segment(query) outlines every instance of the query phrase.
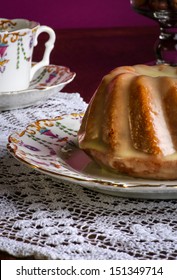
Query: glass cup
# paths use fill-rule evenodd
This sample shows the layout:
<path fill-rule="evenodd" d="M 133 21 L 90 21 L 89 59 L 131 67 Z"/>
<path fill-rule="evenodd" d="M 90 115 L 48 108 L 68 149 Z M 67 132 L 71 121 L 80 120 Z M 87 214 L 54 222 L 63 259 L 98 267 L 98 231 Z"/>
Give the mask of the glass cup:
<path fill-rule="evenodd" d="M 135 11 L 145 16 L 154 20 L 159 23 L 160 30 L 159 37 L 155 43 L 154 50 L 155 48 L 156 64 L 166 63 L 172 65 L 177 65 L 177 0 L 130 0 L 130 4 Z"/>

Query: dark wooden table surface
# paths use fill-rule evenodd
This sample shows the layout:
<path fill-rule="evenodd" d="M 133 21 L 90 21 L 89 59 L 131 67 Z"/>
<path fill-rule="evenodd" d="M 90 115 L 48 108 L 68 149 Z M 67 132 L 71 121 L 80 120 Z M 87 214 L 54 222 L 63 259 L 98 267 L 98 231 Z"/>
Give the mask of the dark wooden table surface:
<path fill-rule="evenodd" d="M 72 71 L 76 72 L 76 77 L 73 82 L 68 85 L 64 88 L 64 92 L 79 92 L 87 103 L 90 99 L 101 80 L 102 77 L 115 67 L 123 65 L 131 65 L 150 62 L 155 59 L 153 48 L 156 39 L 158 35 L 158 26 L 156 27 L 138 27 L 122 28 L 100 29 L 80 29 L 60 30 L 56 30 L 56 40 L 55 47 L 51 55 L 51 64 L 67 66 Z M 43 42 L 47 39 L 46 35 L 42 35 L 39 39 L 39 43 L 35 50 L 33 61 L 37 61 L 41 58 L 43 51 Z M 0 252 L 0 260 L 8 259 L 12 260 L 17 259 L 4 252 Z"/>

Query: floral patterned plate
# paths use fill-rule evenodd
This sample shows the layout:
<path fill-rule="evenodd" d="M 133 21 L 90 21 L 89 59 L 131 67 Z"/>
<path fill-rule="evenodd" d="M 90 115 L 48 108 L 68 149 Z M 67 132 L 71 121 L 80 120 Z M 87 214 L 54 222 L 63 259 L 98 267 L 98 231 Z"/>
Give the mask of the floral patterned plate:
<path fill-rule="evenodd" d="M 15 133 L 9 136 L 9 142 L 7 146 L 10 153 L 17 159 L 31 167 L 46 174 L 51 176 L 59 181 L 64 180 L 81 185 L 93 190 L 107 194 L 117 196 L 137 198 L 158 199 L 177 199 L 177 181 L 160 181 L 140 179 L 121 175 L 122 174 L 116 175 L 110 172 L 105 171 L 95 164 L 83 151 L 79 149 L 77 139 L 77 132 L 80 126 L 83 114 L 73 113 L 69 115 L 60 116 L 56 118 L 48 120 L 39 120 L 29 125 L 24 131 Z"/>
<path fill-rule="evenodd" d="M 16 92 L 0 92 L 0 111 L 1 111 L 26 107 L 40 102 L 45 100 L 53 94 L 58 92 L 63 89 L 64 86 L 69 83 L 73 80 L 76 74 L 74 72 L 70 72 L 69 68 L 62 66 L 52 65 L 48 65 L 50 66 L 45 66 L 38 70 L 34 76 L 32 80 L 28 89 Z"/>

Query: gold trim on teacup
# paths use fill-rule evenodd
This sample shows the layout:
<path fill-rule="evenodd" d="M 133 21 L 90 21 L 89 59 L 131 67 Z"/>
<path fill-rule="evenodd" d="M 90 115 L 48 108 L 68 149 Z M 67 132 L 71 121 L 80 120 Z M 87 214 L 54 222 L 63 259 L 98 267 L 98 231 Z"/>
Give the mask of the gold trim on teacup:
<path fill-rule="evenodd" d="M 0 31 L 6 31 L 9 27 L 9 25 L 16 26 L 17 23 L 11 20 L 7 19 L 0 19 Z"/>

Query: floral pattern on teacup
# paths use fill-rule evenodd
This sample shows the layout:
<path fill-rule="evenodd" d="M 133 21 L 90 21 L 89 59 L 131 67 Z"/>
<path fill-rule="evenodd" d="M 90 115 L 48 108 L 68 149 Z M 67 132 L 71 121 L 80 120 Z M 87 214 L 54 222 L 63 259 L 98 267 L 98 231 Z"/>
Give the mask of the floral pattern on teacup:
<path fill-rule="evenodd" d="M 32 34 L 30 37 L 30 41 L 28 47 L 25 49 L 23 38 L 27 33 L 25 32 L 14 32 L 16 33 L 8 34 L 0 34 L 0 71 L 2 74 L 5 70 L 5 67 L 6 65 L 9 61 L 10 60 L 6 58 L 9 45 L 9 43 L 16 43 L 16 50 L 17 56 L 16 54 L 17 60 L 16 65 L 16 69 L 19 69 L 20 65 L 20 59 L 23 59 L 30 62 L 31 56 L 27 54 L 30 53 L 31 53 L 30 50 L 32 48 L 34 39 L 34 35 Z"/>
<path fill-rule="evenodd" d="M 11 43 L 16 43 L 16 56 L 17 60 L 16 65 L 16 69 L 19 69 L 21 60 L 23 59 L 27 61 L 30 61 L 31 57 L 31 51 L 30 51 L 33 46 L 34 37 L 37 29 L 36 27 L 31 30 L 31 35 L 27 32 L 22 30 L 18 31 L 15 31 L 14 28 L 16 28 L 17 22 L 13 20 L 4 19 L 0 19 L 0 73 L 4 73 L 5 70 L 8 62 L 11 60 L 7 58 L 8 56 L 8 48 Z M 29 38 L 29 44 L 25 47 L 24 40 L 24 36 L 29 36 L 27 35 L 31 36 Z"/>

